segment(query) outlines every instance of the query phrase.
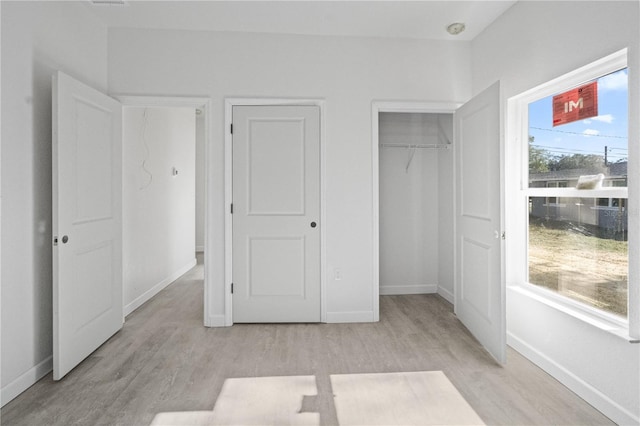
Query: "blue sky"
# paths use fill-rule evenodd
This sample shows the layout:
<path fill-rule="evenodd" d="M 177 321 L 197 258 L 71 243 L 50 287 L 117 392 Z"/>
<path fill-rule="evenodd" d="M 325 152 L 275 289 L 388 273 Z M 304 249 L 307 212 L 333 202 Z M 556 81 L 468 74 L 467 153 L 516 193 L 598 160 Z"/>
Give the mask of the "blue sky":
<path fill-rule="evenodd" d="M 547 150 L 553 155 L 592 154 L 604 155 L 605 145 L 608 150 L 608 160 L 612 162 L 627 158 L 628 134 L 628 81 L 627 70 L 626 69 L 598 78 L 598 116 L 554 127 L 552 125 L 552 95 L 529 104 L 529 135 L 535 137 L 534 146 Z"/>

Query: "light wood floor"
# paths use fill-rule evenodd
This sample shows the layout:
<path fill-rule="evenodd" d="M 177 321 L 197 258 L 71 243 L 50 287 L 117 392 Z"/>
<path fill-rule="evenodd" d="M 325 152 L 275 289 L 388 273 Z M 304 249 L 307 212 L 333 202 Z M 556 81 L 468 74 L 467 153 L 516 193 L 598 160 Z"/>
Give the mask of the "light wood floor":
<path fill-rule="evenodd" d="M 211 410 L 226 378 L 302 375 L 315 375 L 318 389 L 317 398 L 305 398 L 303 411 L 320 412 L 321 424 L 338 424 L 329 379 L 330 374 L 423 371 L 442 370 L 486 424 L 521 425 L 575 425 L 612 424 L 608 419 L 552 378 L 510 348 L 506 367 L 498 366 L 454 316 L 451 305 L 437 295 L 383 296 L 380 301 L 380 322 L 371 324 L 326 324 L 238 325 L 228 328 L 203 328 L 203 267 L 199 265 L 128 317 L 124 328 L 61 381 L 53 382 L 50 374 L 3 408 L 0 413 L 3 425 L 72 425 L 149 425 L 158 412 Z"/>

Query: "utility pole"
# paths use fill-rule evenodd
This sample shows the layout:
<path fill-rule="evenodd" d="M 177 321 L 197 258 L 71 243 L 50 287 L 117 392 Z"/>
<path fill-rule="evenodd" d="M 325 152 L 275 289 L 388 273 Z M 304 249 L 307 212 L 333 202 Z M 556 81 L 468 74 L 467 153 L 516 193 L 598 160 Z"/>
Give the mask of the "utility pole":
<path fill-rule="evenodd" d="M 604 165 L 607 166 L 608 166 L 608 148 L 606 145 L 604 148 Z"/>

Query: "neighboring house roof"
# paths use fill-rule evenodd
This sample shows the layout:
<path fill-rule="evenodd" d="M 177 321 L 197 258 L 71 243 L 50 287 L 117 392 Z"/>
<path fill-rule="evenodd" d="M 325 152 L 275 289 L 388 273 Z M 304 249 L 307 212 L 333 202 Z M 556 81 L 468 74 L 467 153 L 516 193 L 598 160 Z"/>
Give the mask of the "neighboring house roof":
<path fill-rule="evenodd" d="M 627 161 L 623 161 L 625 162 L 619 162 L 610 164 L 609 167 L 609 176 L 612 177 L 626 177 L 627 175 L 627 165 L 628 165 Z"/>
<path fill-rule="evenodd" d="M 604 170 L 596 168 L 569 169 L 557 170 L 541 173 L 534 173 L 529 175 L 529 181 L 552 181 L 573 180 L 577 180 L 577 177 L 583 175 L 592 175 L 600 173 L 605 173 L 605 179 L 624 178 L 627 176 L 627 161 L 624 162 L 612 163 Z"/>

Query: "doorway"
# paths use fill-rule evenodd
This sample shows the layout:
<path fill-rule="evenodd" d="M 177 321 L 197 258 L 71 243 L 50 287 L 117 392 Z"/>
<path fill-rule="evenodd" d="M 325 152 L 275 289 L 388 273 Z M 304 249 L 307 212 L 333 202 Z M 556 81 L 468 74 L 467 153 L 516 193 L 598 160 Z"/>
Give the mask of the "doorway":
<path fill-rule="evenodd" d="M 195 225 L 196 213 L 196 114 L 194 107 L 168 107 L 124 106 L 123 111 L 123 284 L 125 315 L 130 313 L 176 279 L 196 265 Z"/>
<path fill-rule="evenodd" d="M 372 155 L 374 211 L 373 290 L 374 312 L 379 320 L 379 295 L 437 293 L 449 302 L 454 304 L 454 250 L 453 229 L 454 225 L 453 174 L 454 162 L 452 144 L 453 139 L 452 124 L 448 121 L 460 104 L 451 103 L 374 102 L 372 106 Z M 410 257 L 404 258 L 393 253 L 393 246 L 403 245 L 402 251 Z M 398 227 L 403 236 L 412 235 L 409 243 L 394 233 L 394 227 Z M 429 222 L 422 221 L 422 212 L 427 209 Z M 425 262 L 424 253 L 431 255 L 426 267 L 421 266 Z M 398 269 L 410 264 L 409 272 Z M 411 213 L 407 213 L 406 207 L 412 205 Z M 419 227 L 420 234 L 410 234 Z M 406 203 L 405 206 L 394 206 L 399 202 Z M 423 188 L 428 194 L 423 198 Z M 401 189 L 397 194 L 395 188 Z"/>
<path fill-rule="evenodd" d="M 453 128 L 452 113 L 408 112 L 383 112 L 378 113 L 379 162 L 380 184 L 380 295 L 423 294 L 436 293 L 453 303 L 453 201 L 453 155 L 452 150 Z"/>
<path fill-rule="evenodd" d="M 134 166 L 136 176 L 132 176 L 135 182 L 133 188 L 137 193 L 145 192 L 144 187 L 155 178 L 165 180 L 165 190 L 175 192 L 181 184 L 188 188 L 187 198 L 198 200 L 187 204 L 190 211 L 180 213 L 189 220 L 196 222 L 197 204 L 202 204 L 205 211 L 203 215 L 205 228 L 208 220 L 206 194 L 197 192 L 196 184 L 186 184 L 186 179 L 197 180 L 198 176 L 205 180 L 209 169 L 206 160 L 202 162 L 200 170 L 193 172 L 196 168 L 195 157 L 202 155 L 207 156 L 210 134 L 210 117 L 211 107 L 209 98 L 186 98 L 143 96 L 116 96 L 126 109 L 147 110 L 147 126 L 153 115 L 152 110 L 183 111 L 178 114 L 187 114 L 182 118 L 192 123 L 193 134 L 189 136 L 190 144 L 188 151 L 192 151 L 190 159 L 184 158 L 186 166 L 180 166 L 172 160 L 162 166 L 161 170 L 152 171 L 150 176 L 145 170 L 150 168 L 149 163 L 142 164 L 142 159 L 150 160 L 151 152 L 146 151 L 152 146 L 144 147 L 145 142 L 149 144 L 153 135 L 143 135 L 141 131 L 135 135 L 139 143 L 137 147 L 143 155 Z M 203 232 L 202 246 L 198 247 L 195 226 L 190 225 L 189 230 L 179 229 L 179 224 L 175 232 L 180 234 L 184 233 L 184 239 L 188 239 L 183 250 L 190 255 L 190 260 L 183 262 L 182 267 L 176 267 L 172 274 L 162 278 L 148 289 L 138 290 L 139 295 L 126 306 L 125 313 L 130 312 L 150 298 L 175 279 L 195 265 L 196 261 L 195 252 L 201 249 L 206 252 L 206 248 L 211 246 L 210 236 Z M 204 255 L 205 274 L 204 281 L 205 295 L 208 284 L 212 281 L 210 276 L 211 270 L 207 266 L 211 261 Z M 203 322 L 205 326 L 212 326 L 209 322 L 210 305 L 204 302 L 203 311 Z M 180 149 L 180 142 L 176 142 L 174 148 L 176 157 L 185 156 L 185 150 Z M 164 208 L 171 209 L 171 197 L 167 196 L 164 200 Z M 174 252 L 170 256 L 177 256 Z M 161 154 L 156 151 L 154 155 Z"/>
<path fill-rule="evenodd" d="M 127 297 L 123 280 L 127 275 L 123 270 L 123 184 L 129 176 L 123 173 L 123 122 L 127 118 L 123 114 L 123 104 L 142 106 L 141 128 L 145 129 L 147 122 L 146 112 L 148 107 L 184 106 L 192 115 L 193 154 L 195 149 L 195 125 L 194 106 L 209 107 L 209 100 L 126 97 L 117 100 L 58 71 L 54 79 L 52 111 L 54 127 L 52 189 L 54 246 L 58 246 L 58 233 L 62 233 L 60 240 L 65 249 L 53 252 L 54 274 L 53 322 L 54 352 L 54 379 L 59 379 L 122 327 L 126 315 L 148 300 L 176 278 L 195 265 L 194 241 L 190 241 L 193 261 L 174 274 L 149 288 L 138 289 L 140 294 L 136 298 Z M 145 150 L 140 166 L 146 177 L 138 180 L 136 175 L 132 180 L 134 188 L 140 182 L 142 190 L 153 182 L 154 175 L 146 165 L 148 148 L 144 131 L 139 131 Z M 172 177 L 177 177 L 180 168 L 173 166 L 171 170 Z M 86 226 L 93 223 L 106 224 L 100 228 Z M 163 152 L 170 160 L 175 152 Z M 78 225 L 82 228 L 69 238 L 68 232 L 79 230 Z M 94 286 L 85 288 L 88 282 Z"/>
<path fill-rule="evenodd" d="M 323 119 L 324 115 L 324 101 L 311 99 L 226 99 L 225 104 L 225 276 L 225 326 L 233 325 L 234 321 L 243 322 L 326 322 L 325 285 L 325 231 L 322 225 L 325 221 L 325 184 L 324 173 L 325 167 Z M 247 117 L 260 126 L 281 126 L 287 123 L 286 127 L 301 120 L 306 120 L 303 130 L 312 122 L 317 141 L 313 147 L 304 146 L 299 155 L 306 155 L 304 150 L 313 150 L 317 156 L 313 159 L 314 166 L 311 173 L 317 181 L 314 205 L 309 211 L 314 217 L 308 216 L 305 211 L 312 206 L 305 200 L 299 213 L 279 213 L 268 208 L 253 212 L 245 211 L 247 218 L 255 219 L 261 216 L 275 218 L 279 216 L 297 216 L 305 230 L 313 234 L 313 239 L 319 239 L 319 244 L 313 253 L 304 253 L 304 256 L 312 256 L 314 265 L 310 270 L 316 285 L 310 288 L 306 286 L 306 281 L 312 278 L 305 276 L 303 280 L 305 284 L 294 292 L 291 285 L 274 293 L 285 292 L 292 303 L 296 297 L 300 301 L 313 299 L 311 308 L 299 307 L 305 304 L 293 303 L 298 309 L 298 313 L 290 312 L 293 316 L 284 316 L 290 303 L 280 304 L 273 302 L 278 298 L 278 294 L 270 294 L 274 287 L 267 290 L 248 287 L 246 277 L 251 274 L 252 267 L 260 267 L 260 276 L 269 278 L 271 284 L 279 281 L 278 275 L 289 271 L 284 258 L 279 260 L 283 267 L 275 267 L 273 262 L 259 262 L 248 268 L 253 263 L 241 261 L 237 250 L 240 243 L 237 238 L 234 220 L 239 212 L 234 205 L 234 198 L 239 177 L 236 173 L 239 166 L 236 162 L 240 157 L 236 154 L 240 148 L 235 146 L 233 125 L 235 121 L 234 115 L 245 108 L 249 111 L 257 112 L 262 109 L 263 113 L 254 114 L 250 113 Z M 244 259 L 252 256 L 256 259 L 264 258 L 264 254 L 272 252 L 283 256 L 287 252 L 294 257 L 293 242 L 297 238 L 298 245 L 306 243 L 307 236 L 296 237 L 279 235 L 277 239 L 282 246 L 286 240 L 290 243 L 287 248 L 267 250 L 263 245 L 268 240 L 274 240 L 275 233 L 259 237 L 244 235 L 243 242 L 250 241 L 242 249 Z M 258 311 L 265 307 L 267 314 L 254 318 L 245 317 L 240 311 L 240 316 L 236 316 L 234 309 L 242 309 L 237 303 L 239 298 L 233 296 L 241 296 L 247 301 L 253 298 L 246 296 L 254 294 L 254 302 L 262 298 L 263 306 Z M 255 166 L 266 167 L 263 171 L 268 179 L 263 179 L 261 185 L 268 181 L 276 182 L 283 169 L 281 168 L 273 174 L 264 162 L 261 166 L 254 161 L 250 166 L 249 171 Z M 269 111 L 283 111 L 288 109 L 300 111 L 289 117 L 261 117 Z M 246 196 L 251 192 L 246 192 L 240 195 L 248 208 L 253 210 L 251 197 Z M 303 118 L 302 110 L 309 111 L 317 117 L 313 120 L 309 117 Z M 245 150 L 243 156 L 245 160 L 250 157 L 250 150 Z M 300 183 L 309 181 L 310 176 L 306 176 L 302 179 L 297 179 Z M 272 156 L 278 152 L 273 146 L 274 151 L 262 153 Z M 236 287 L 236 278 L 246 281 Z M 308 268 L 303 264 L 298 271 L 304 271 Z M 248 120 L 243 120 L 242 127 L 248 126 Z M 306 186 L 301 191 L 301 195 L 309 190 Z M 298 143 L 308 138 L 298 138 Z M 286 281 L 295 282 L 290 276 Z M 239 261 L 244 262 L 240 266 L 235 263 Z M 313 313 L 313 317 L 309 316 L 309 312 Z M 300 261 L 307 262 L 303 257 Z M 236 293 L 236 288 L 242 293 Z"/>
<path fill-rule="evenodd" d="M 496 82 L 463 105 L 418 103 L 374 102 L 372 106 L 372 159 L 374 229 L 373 266 L 373 299 L 375 313 L 379 317 L 379 305 L 380 283 L 380 255 L 381 207 L 380 190 L 380 129 L 381 113 L 436 113 L 453 114 L 452 160 L 443 166 L 443 171 L 450 169 L 449 178 L 440 180 L 436 183 L 438 194 L 450 193 L 453 202 L 442 203 L 437 200 L 430 205 L 438 205 L 438 232 L 448 220 L 450 233 L 443 231 L 444 241 L 452 244 L 453 256 L 449 258 L 453 267 L 447 270 L 453 275 L 453 285 L 449 290 L 438 283 L 435 291 L 446 298 L 453 299 L 454 311 L 460 320 L 499 362 L 505 362 L 506 346 L 504 304 L 504 267 L 503 244 L 500 237 L 503 226 L 503 208 L 501 176 L 503 152 L 499 109 L 500 83 Z M 418 149 L 414 144 L 399 141 L 409 152 L 405 167 L 407 174 Z M 475 220 L 482 221 L 481 233 L 473 233 L 474 227 L 469 223 Z M 433 290 L 422 283 L 408 289 Z M 446 264 L 445 255 L 438 266 Z M 397 292 L 402 286 L 396 286 L 392 287 Z"/>

